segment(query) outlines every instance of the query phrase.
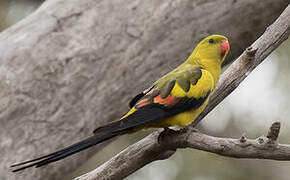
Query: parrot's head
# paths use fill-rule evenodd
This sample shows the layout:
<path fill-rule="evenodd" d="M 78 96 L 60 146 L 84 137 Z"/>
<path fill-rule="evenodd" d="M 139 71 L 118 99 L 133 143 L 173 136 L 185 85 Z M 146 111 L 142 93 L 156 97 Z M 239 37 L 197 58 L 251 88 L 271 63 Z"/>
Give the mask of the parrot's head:
<path fill-rule="evenodd" d="M 219 63 L 221 64 L 224 60 L 229 51 L 230 48 L 228 40 L 225 36 L 219 35 L 212 35 L 203 39 L 196 47 L 193 53 L 195 57 L 196 57 L 202 60 L 203 59 L 207 59 L 216 60 L 218 64 Z"/>

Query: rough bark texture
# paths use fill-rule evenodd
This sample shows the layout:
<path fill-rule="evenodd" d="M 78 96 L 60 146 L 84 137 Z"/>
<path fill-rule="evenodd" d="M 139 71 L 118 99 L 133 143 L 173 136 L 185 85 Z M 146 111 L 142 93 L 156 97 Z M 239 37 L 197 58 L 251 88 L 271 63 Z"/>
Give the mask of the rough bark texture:
<path fill-rule="evenodd" d="M 59 179 L 74 169 L 88 158 L 93 151 L 84 152 L 48 167 L 33 169 L 14 174 L 9 171 L 10 164 L 35 157 L 55 150 L 79 140 L 90 134 L 95 127 L 120 117 L 127 109 L 127 102 L 132 96 L 147 87 L 156 78 L 172 69 L 182 62 L 193 48 L 195 43 L 203 37 L 213 33 L 219 33 L 228 36 L 231 42 L 231 50 L 230 59 L 238 56 L 242 50 L 262 34 L 264 28 L 272 22 L 288 4 L 289 0 L 247 0 L 243 1 L 229 0 L 222 0 L 213 2 L 209 0 L 170 0 L 150 1 L 132 0 L 114 1 L 78 0 L 50 0 L 44 2 L 42 6 L 34 13 L 17 24 L 0 34 L 0 123 L 0 176 L 4 179 Z"/>
<path fill-rule="evenodd" d="M 147 164 L 153 161 L 169 158 L 174 153 L 177 148 L 193 148 L 210 152 L 225 156 L 240 158 L 257 158 L 264 159 L 285 160 L 290 161 L 290 145 L 284 145 L 276 143 L 280 129 L 280 123 L 275 121 L 270 128 L 266 137 L 261 137 L 255 140 L 247 140 L 244 134 L 239 140 L 227 138 L 221 138 L 213 137 L 203 134 L 197 132 L 190 126 L 180 131 L 169 131 L 173 133 L 161 133 L 155 132 L 140 141 L 129 147 L 96 169 L 75 179 L 77 180 L 111 180 L 122 179 L 126 177 Z M 278 19 L 272 25 L 268 27 L 264 34 L 248 48 L 244 52 L 222 75 L 221 80 L 204 112 L 197 118 L 201 118 L 211 110 L 237 87 L 248 75 L 255 68 L 273 51 L 283 42 L 289 37 L 290 31 L 290 4 Z"/>
<path fill-rule="evenodd" d="M 194 129 L 188 129 L 185 131 L 177 131 L 167 134 L 162 140 L 158 142 L 160 132 L 154 132 L 140 141 L 130 146 L 108 161 L 98 168 L 88 173 L 74 179 L 77 180 L 122 180 L 130 174 L 147 164 L 157 160 L 161 160 L 169 158 L 174 153 L 176 148 L 193 148 L 217 154 L 228 157 L 241 158 L 270 159 L 286 161 L 290 161 L 290 145 L 284 144 L 279 144 L 273 139 L 264 136 L 254 139 L 245 139 L 244 136 L 239 139 L 226 138 L 214 137 L 198 132 Z M 132 161 L 126 161 L 128 157 Z"/>

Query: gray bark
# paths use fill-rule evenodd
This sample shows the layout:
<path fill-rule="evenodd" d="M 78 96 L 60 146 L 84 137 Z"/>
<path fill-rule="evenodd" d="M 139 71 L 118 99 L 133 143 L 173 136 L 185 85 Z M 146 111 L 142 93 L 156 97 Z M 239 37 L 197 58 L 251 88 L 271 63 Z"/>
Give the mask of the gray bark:
<path fill-rule="evenodd" d="M 89 135 L 93 129 L 100 125 L 118 118 L 128 109 L 127 104 L 129 99 L 137 93 L 145 88 L 158 77 L 174 68 L 183 61 L 194 46 L 202 37 L 215 33 L 228 36 L 231 43 L 231 51 L 229 59 L 236 57 L 252 42 L 263 33 L 265 27 L 274 21 L 288 4 L 289 0 L 248 0 L 244 1 L 226 0 L 217 1 L 203 0 L 190 1 L 186 0 L 174 1 L 163 0 L 159 1 L 124 0 L 120 1 L 70 0 L 51 0 L 45 2 L 35 13 L 0 34 L 0 124 L 0 174 L 6 179 L 59 179 L 76 168 L 93 154 L 97 149 L 85 152 L 49 166 L 37 169 L 30 169 L 13 175 L 9 170 L 9 164 L 32 158 L 55 150 L 77 141 Z"/>

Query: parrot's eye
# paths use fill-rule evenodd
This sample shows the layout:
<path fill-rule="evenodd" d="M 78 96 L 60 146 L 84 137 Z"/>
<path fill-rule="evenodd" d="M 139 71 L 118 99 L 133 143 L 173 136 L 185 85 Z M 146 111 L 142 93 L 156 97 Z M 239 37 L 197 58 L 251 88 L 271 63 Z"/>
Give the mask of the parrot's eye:
<path fill-rule="evenodd" d="M 209 39 L 209 43 L 212 44 L 214 43 L 214 40 L 213 39 Z"/>

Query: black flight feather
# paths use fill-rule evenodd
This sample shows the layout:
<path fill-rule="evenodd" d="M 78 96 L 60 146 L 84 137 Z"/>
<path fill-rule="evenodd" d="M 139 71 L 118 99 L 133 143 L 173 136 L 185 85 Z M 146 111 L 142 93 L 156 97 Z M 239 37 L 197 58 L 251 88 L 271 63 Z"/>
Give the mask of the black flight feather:
<path fill-rule="evenodd" d="M 180 98 L 178 103 L 172 106 L 166 106 L 159 104 L 155 103 L 139 108 L 137 111 L 123 119 L 110 123 L 109 124 L 98 128 L 94 131 L 94 135 L 84 140 L 67 147 L 55 152 L 38 158 L 12 165 L 11 167 L 18 167 L 11 171 L 15 172 L 20 171 L 33 166 L 40 167 L 45 165 L 59 160 L 95 145 L 123 133 L 144 125 L 164 119 L 164 118 L 172 116 L 182 112 L 200 107 L 203 103 L 208 97 L 210 93 L 210 90 L 205 97 L 197 99 L 191 98 Z"/>

